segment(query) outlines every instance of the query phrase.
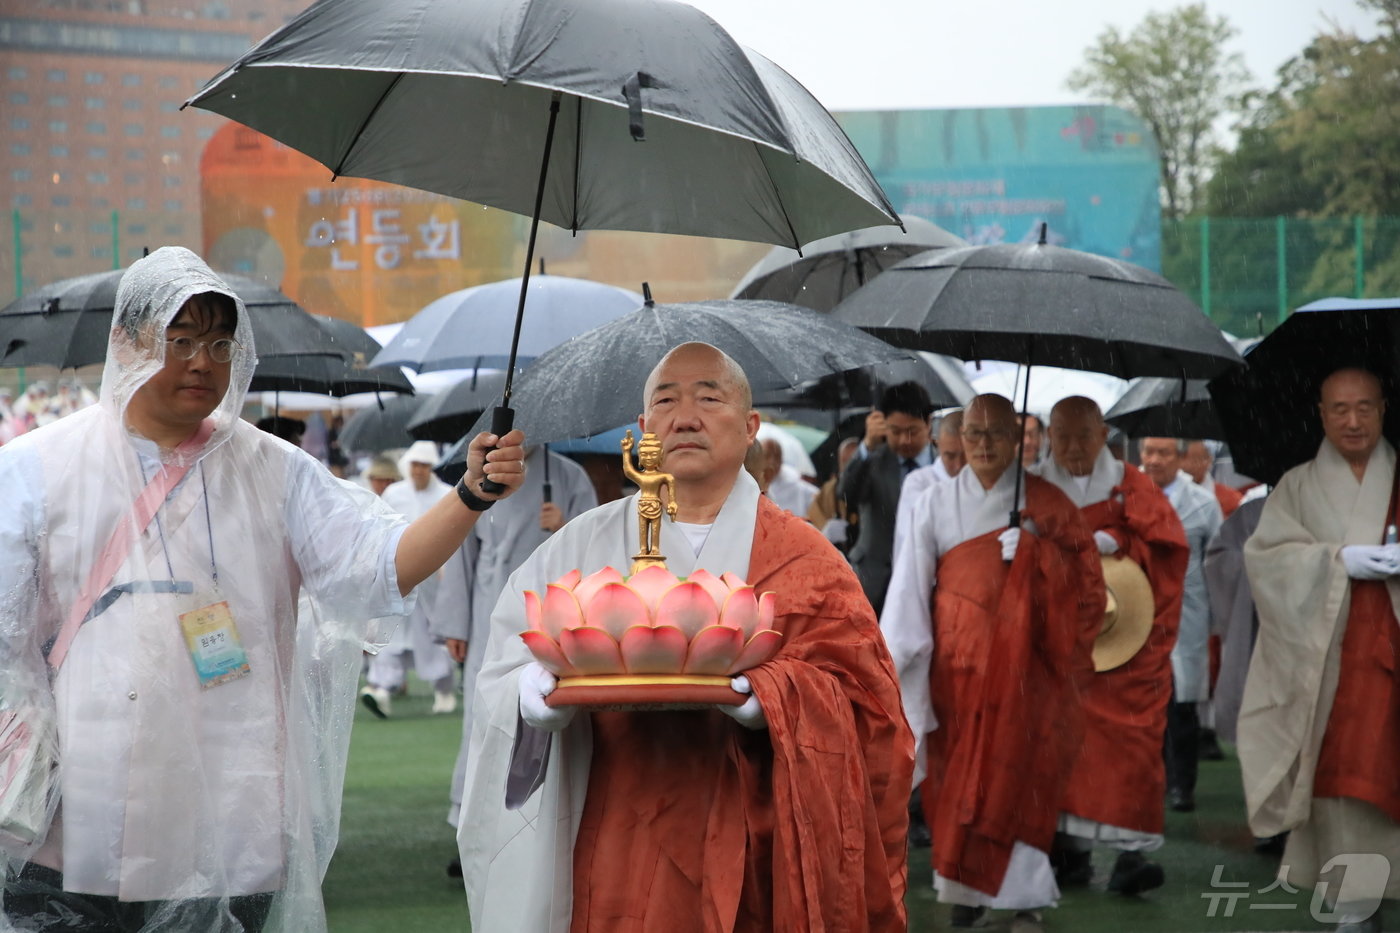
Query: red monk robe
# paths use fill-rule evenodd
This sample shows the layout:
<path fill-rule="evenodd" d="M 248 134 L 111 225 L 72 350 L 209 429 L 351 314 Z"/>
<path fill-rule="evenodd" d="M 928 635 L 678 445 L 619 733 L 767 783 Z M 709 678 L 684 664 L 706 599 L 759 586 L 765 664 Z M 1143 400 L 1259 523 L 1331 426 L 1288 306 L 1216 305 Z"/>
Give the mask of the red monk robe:
<path fill-rule="evenodd" d="M 1106 531 L 1118 542 L 1121 556 L 1139 563 L 1150 582 L 1154 597 L 1154 619 L 1147 641 L 1132 659 L 1117 668 L 1095 674 L 1082 695 L 1086 724 L 1085 736 L 1062 802 L 1062 809 L 1081 818 L 1145 833 L 1162 834 L 1164 821 L 1165 771 L 1162 751 L 1167 707 L 1172 695 L 1171 652 L 1176 641 L 1189 548 L 1177 513 L 1155 484 L 1131 464 L 1125 464 L 1122 482 L 1107 499 L 1081 509 L 1090 531 Z"/>
<path fill-rule="evenodd" d="M 1024 534 L 1013 562 L 1002 561 L 998 530 L 971 539 L 949 550 L 938 562 L 933 614 L 934 656 L 930 674 L 933 704 L 940 726 L 929 737 L 929 775 L 922 785 L 924 809 L 932 831 L 934 869 L 943 877 L 991 895 L 999 892 L 1016 840 L 1048 853 L 1055 833 L 1062 792 L 1083 733 L 1080 688 L 1092 675 L 1091 644 L 1101 625 L 1106 601 L 1096 545 L 1078 510 L 1057 487 L 1028 474 L 1023 518 L 1036 534 Z"/>
<path fill-rule="evenodd" d="M 722 931 L 893 931 L 905 929 L 907 803 L 912 785 L 913 742 L 902 712 L 895 673 L 871 609 L 849 565 L 814 527 L 760 498 L 748 578 L 757 591 L 777 593 L 775 628 L 785 634 L 778 656 L 746 673 L 768 719 L 768 731 L 748 731 L 717 711 L 592 713 L 593 752 L 586 802 L 575 846 L 572 933 L 718 933 Z"/>
<path fill-rule="evenodd" d="M 1223 484 L 1216 482 L 1213 487 L 1213 491 L 1222 510 L 1223 517 L 1228 518 L 1241 504 L 1243 497 L 1243 493 Z"/>

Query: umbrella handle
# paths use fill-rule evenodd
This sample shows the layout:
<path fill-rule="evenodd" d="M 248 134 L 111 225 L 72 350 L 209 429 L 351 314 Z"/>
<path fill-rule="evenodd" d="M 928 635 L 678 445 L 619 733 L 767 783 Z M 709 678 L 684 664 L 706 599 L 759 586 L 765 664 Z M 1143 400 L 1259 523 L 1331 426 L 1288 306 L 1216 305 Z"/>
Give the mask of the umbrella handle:
<path fill-rule="evenodd" d="M 514 418 L 514 410 L 509 407 L 498 406 L 493 408 L 491 428 L 491 432 L 499 438 L 510 432 L 513 426 Z M 493 495 L 499 495 L 505 492 L 507 487 L 503 484 L 487 479 L 483 479 L 481 485 L 482 491 Z M 496 450 L 493 446 L 490 450 Z"/>

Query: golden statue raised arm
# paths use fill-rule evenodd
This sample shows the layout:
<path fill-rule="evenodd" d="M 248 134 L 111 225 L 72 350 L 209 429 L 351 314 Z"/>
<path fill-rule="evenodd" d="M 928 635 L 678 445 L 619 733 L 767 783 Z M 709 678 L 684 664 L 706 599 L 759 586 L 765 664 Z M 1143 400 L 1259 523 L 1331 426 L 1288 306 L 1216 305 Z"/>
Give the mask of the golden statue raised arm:
<path fill-rule="evenodd" d="M 665 559 L 660 550 L 660 532 L 662 508 L 661 491 L 664 486 L 669 496 L 665 507 L 667 514 L 674 516 L 677 511 L 674 477 L 658 470 L 661 459 L 661 445 L 655 434 L 645 432 L 637 446 L 638 459 L 643 469 L 637 470 L 633 465 L 631 455 L 634 439 L 629 428 L 621 442 L 624 475 L 639 488 L 637 507 L 639 526 L 639 552 L 634 556 L 631 573 L 636 574 L 648 566 L 657 565 L 665 568 Z"/>

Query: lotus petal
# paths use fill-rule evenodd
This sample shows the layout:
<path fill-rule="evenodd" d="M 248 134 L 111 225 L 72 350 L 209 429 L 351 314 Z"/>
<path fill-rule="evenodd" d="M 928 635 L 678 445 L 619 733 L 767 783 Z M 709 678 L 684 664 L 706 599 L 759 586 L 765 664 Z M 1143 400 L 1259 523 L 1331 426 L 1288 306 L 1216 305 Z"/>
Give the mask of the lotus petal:
<path fill-rule="evenodd" d="M 577 672 L 573 665 L 568 661 L 559 645 L 542 632 L 531 630 L 519 633 L 531 653 L 540 664 L 557 676 L 574 676 Z"/>
<path fill-rule="evenodd" d="M 621 641 L 621 653 L 628 673 L 639 674 L 677 674 L 683 670 L 688 648 L 686 636 L 678 628 L 663 625 L 655 627 L 647 626 L 634 626 L 626 631 Z"/>
<path fill-rule="evenodd" d="M 535 592 L 527 590 L 524 594 L 524 601 L 526 617 L 529 630 L 543 632 L 541 601 Z"/>
<path fill-rule="evenodd" d="M 577 568 L 572 570 L 554 583 L 571 591 L 576 588 L 582 577 L 581 571 Z"/>
<path fill-rule="evenodd" d="M 721 576 L 721 580 L 728 590 L 733 590 L 750 585 L 747 582 L 732 572 L 727 571 Z"/>
<path fill-rule="evenodd" d="M 563 630 L 585 624 L 583 613 L 573 593 L 561 585 L 549 584 L 543 601 L 542 618 L 542 631 L 557 641 Z"/>
<path fill-rule="evenodd" d="M 654 615 L 662 596 L 681 581 L 662 566 L 653 565 L 626 579 L 626 585 L 633 589 L 642 599 L 648 611 Z"/>
<path fill-rule="evenodd" d="M 770 628 L 758 632 L 747 642 L 727 673 L 736 674 L 746 671 L 770 659 L 777 651 L 780 646 L 782 638 L 782 634 Z"/>
<path fill-rule="evenodd" d="M 776 593 L 772 591 L 766 591 L 758 599 L 759 611 L 759 618 L 758 627 L 760 631 L 772 628 L 776 610 Z"/>
<path fill-rule="evenodd" d="M 674 626 L 680 629 L 689 640 L 706 627 L 719 624 L 719 607 L 702 585 L 692 582 L 684 582 L 673 587 L 662 597 L 656 616 L 656 624 Z"/>
<path fill-rule="evenodd" d="M 642 599 L 635 591 L 622 583 L 612 583 L 604 586 L 586 605 L 584 612 L 584 624 L 607 632 L 618 642 L 629 627 L 638 625 L 651 626 L 652 620 Z"/>
<path fill-rule="evenodd" d="M 610 583 L 623 583 L 623 577 L 615 568 L 608 566 L 584 578 L 573 588 L 573 594 L 581 607 L 586 609 L 594 595 L 604 586 Z"/>
<path fill-rule="evenodd" d="M 728 596 L 730 589 L 720 578 L 703 569 L 698 569 L 686 578 L 686 582 L 697 583 L 704 587 L 714 600 L 716 606 L 723 606 Z"/>
<path fill-rule="evenodd" d="M 689 651 L 683 672 L 688 674 L 723 675 L 728 673 L 743 648 L 742 634 L 736 629 L 718 625 L 714 625 L 702 630 L 691 639 Z"/>
<path fill-rule="evenodd" d="M 745 586 L 731 592 L 724 605 L 719 623 L 740 630 L 747 641 L 759 628 L 759 608 L 757 599 L 752 588 Z"/>
<path fill-rule="evenodd" d="M 565 657 L 580 675 L 598 675 L 623 673 L 624 667 L 619 646 L 609 633 L 601 629 L 585 626 L 564 631 L 559 642 Z"/>

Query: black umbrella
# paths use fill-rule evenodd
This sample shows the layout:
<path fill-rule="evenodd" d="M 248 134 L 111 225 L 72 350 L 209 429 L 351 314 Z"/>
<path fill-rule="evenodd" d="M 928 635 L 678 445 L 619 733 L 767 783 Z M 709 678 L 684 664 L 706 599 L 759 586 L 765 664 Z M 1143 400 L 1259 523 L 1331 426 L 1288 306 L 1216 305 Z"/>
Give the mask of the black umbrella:
<path fill-rule="evenodd" d="M 345 451 L 379 451 L 409 447 L 415 439 L 407 432 L 407 424 L 421 403 L 421 399 L 408 396 L 396 396 L 360 410 L 345 421 L 338 438 L 341 449 Z"/>
<path fill-rule="evenodd" d="M 1188 298 L 1162 277 L 1133 264 L 1046 244 L 1043 224 L 1039 244 L 1000 244 L 931 251 L 901 262 L 840 303 L 831 315 L 898 345 L 940 352 L 966 360 L 996 360 L 1088 370 L 1126 377 L 1151 375 L 1206 379 L 1241 359 L 1222 333 Z M 1017 458 L 1018 498 L 1021 472 Z M 1029 374 L 1024 399 L 1029 399 Z"/>
<path fill-rule="evenodd" d="M 483 413 L 491 409 L 500 398 L 505 382 L 504 373 L 472 374 L 451 387 L 425 399 L 407 424 L 407 430 L 416 439 L 450 443 L 464 436 Z"/>
<path fill-rule="evenodd" d="M 812 408 L 835 412 L 842 408 L 874 406 L 884 388 L 907 381 L 917 382 L 925 388 L 935 409 L 965 405 L 977 393 L 966 380 L 961 362 L 935 354 L 910 351 L 908 355 L 890 362 L 826 376 L 794 388 L 769 391 L 755 396 L 756 407 Z"/>
<path fill-rule="evenodd" d="M 649 299 L 641 309 L 582 335 L 544 354 L 519 377 L 517 399 L 520 425 L 535 444 L 594 435 L 635 420 L 641 410 L 644 384 L 650 371 L 670 349 L 689 340 L 713 344 L 734 358 L 746 373 L 755 391 L 806 382 L 819 376 L 899 358 L 904 354 L 887 344 L 811 310 L 781 303 L 730 299 L 680 304 L 653 304 Z M 464 447 L 460 443 L 443 460 L 458 460 Z M 486 429 L 485 415 L 467 436 Z"/>
<path fill-rule="evenodd" d="M 1400 443 L 1400 298 L 1389 299 L 1325 299 L 1300 308 L 1249 352 L 1247 368 L 1229 371 L 1211 380 L 1209 386 L 1237 471 L 1271 485 L 1276 483 L 1285 471 L 1316 456 L 1323 434 L 1317 406 L 1321 381 L 1337 369 L 1357 366 L 1375 372 L 1389 401 L 1383 431 L 1393 444 Z"/>
<path fill-rule="evenodd" d="M 624 229 L 746 239 L 798 247 L 819 237 L 898 219 L 868 168 L 828 112 L 794 79 L 763 57 L 744 49 L 706 15 L 684 3 L 629 0 L 425 0 L 409 4 L 369 0 L 320 0 L 233 63 L 188 102 L 248 125 L 320 161 L 335 173 L 391 181 L 525 214 L 532 217 L 502 409 L 493 422 L 494 434 L 510 429 L 511 381 L 539 219 L 570 229 Z"/>
<path fill-rule="evenodd" d="M 0 311 L 0 367 L 49 365 L 64 369 L 100 363 L 105 359 L 117 287 L 124 270 L 115 270 L 57 281 L 20 297 Z M 318 321 L 283 293 L 262 281 L 220 272 L 220 276 L 244 302 L 250 318 L 256 350 L 260 356 L 336 352 L 335 340 Z"/>
<path fill-rule="evenodd" d="M 1186 380 L 1157 377 L 1141 377 L 1131 381 L 1127 390 L 1105 414 L 1105 421 L 1118 428 L 1130 437 L 1167 437 L 1223 440 L 1224 434 L 1204 380 Z"/>
<path fill-rule="evenodd" d="M 824 238 L 809 244 L 800 252 L 784 247 L 775 247 L 747 272 L 730 297 L 784 301 L 827 312 L 849 294 L 872 280 L 884 270 L 907 258 L 930 249 L 967 246 L 965 241 L 931 222 L 913 215 L 900 215 L 904 227 L 889 225 L 867 228 Z"/>
<path fill-rule="evenodd" d="M 359 326 L 335 317 L 314 314 L 315 319 L 327 333 L 328 344 L 335 352 L 284 355 L 259 353 L 258 363 L 249 388 L 254 391 L 297 391 L 341 397 L 352 394 L 371 392 L 414 394 L 413 386 L 399 368 L 391 366 L 373 367 L 368 365 L 380 348 L 378 342 Z"/>

